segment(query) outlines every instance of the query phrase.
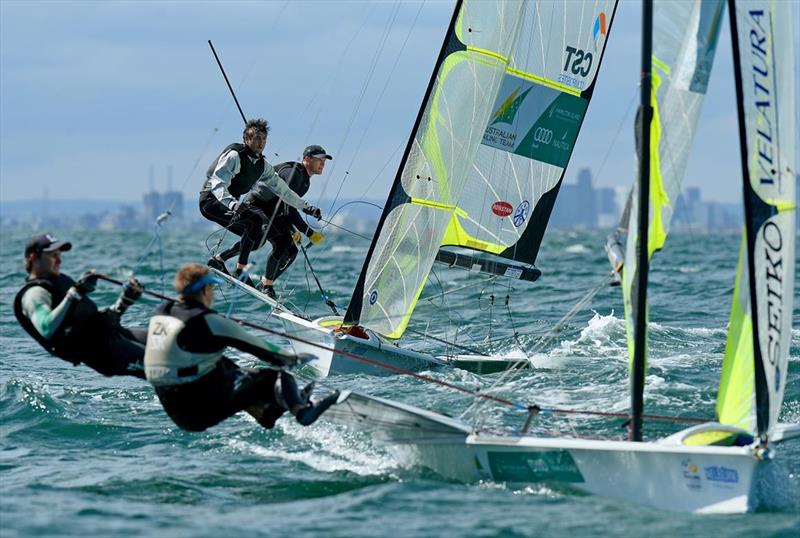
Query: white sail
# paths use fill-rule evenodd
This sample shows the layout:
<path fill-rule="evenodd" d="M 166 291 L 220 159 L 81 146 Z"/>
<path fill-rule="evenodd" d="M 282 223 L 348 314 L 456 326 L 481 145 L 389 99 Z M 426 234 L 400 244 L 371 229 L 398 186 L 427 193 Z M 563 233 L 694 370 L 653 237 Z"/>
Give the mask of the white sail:
<path fill-rule="evenodd" d="M 796 101 L 797 81 L 794 34 L 797 23 L 796 8 L 789 2 L 761 1 L 737 1 L 731 19 L 734 30 L 734 59 L 736 68 L 745 200 L 745 232 L 734 294 L 730 327 L 717 406 L 720 421 L 747 429 L 761 436 L 769 436 L 777 422 L 785 387 L 790 345 L 794 290 L 796 193 L 795 184 L 797 149 Z"/>
<path fill-rule="evenodd" d="M 527 4 L 523 25 L 484 136 L 462 195 L 442 243 L 491 253 L 529 264 L 534 262 L 565 169 L 570 157 L 590 99 L 616 5 L 616 0 L 593 2 L 567 2 L 552 0 Z"/>
<path fill-rule="evenodd" d="M 616 1 L 593 3 L 551 1 L 545 2 L 466 2 L 460 5 L 436 77 L 397 180 L 394 185 L 345 318 L 345 323 L 360 323 L 388 337 L 399 338 L 407 326 L 440 245 L 456 245 L 498 254 L 515 245 L 530 222 L 538 200 L 558 183 L 569 158 L 586 108 Z M 505 124 L 520 135 L 513 152 L 487 135 L 495 119 L 509 119 L 503 112 L 521 95 L 514 121 Z M 551 200 L 544 216 L 543 228 L 552 206 Z"/>
<path fill-rule="evenodd" d="M 345 318 L 345 323 L 360 323 L 387 337 L 397 338 L 403 333 L 433 263 L 441 237 L 460 196 L 477 147 L 480 142 L 518 34 L 525 5 L 519 2 L 463 2 L 456 7 L 455 21 L 450 30 L 436 70 L 435 80 L 423 106 L 423 113 L 416 127 L 391 193 Z"/>
<path fill-rule="evenodd" d="M 650 152 L 650 194 L 648 240 L 648 258 L 663 247 L 680 190 L 696 125 L 707 87 L 722 19 L 724 4 L 722 0 L 695 0 L 683 2 L 655 1 L 653 7 L 652 98 L 653 116 L 650 128 L 650 147 L 642 150 Z M 633 289 L 637 265 L 636 261 L 639 238 L 635 224 L 639 219 L 638 186 L 635 185 L 631 203 L 622 285 L 628 331 L 629 356 L 632 360 L 634 350 L 633 333 L 635 294 Z"/>

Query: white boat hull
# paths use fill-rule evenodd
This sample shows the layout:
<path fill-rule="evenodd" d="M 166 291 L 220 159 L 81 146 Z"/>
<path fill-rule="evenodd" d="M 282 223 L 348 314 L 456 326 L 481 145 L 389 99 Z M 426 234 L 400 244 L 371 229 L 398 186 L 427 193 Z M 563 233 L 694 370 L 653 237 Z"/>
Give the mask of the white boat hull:
<path fill-rule="evenodd" d="M 306 320 L 284 311 L 275 311 L 274 315 L 282 321 L 286 335 L 290 336 L 291 343 L 295 352 L 315 355 L 317 359 L 309 363 L 319 377 L 341 374 L 363 374 L 383 376 L 398 374 L 396 369 L 409 370 L 419 370 L 447 366 L 445 362 L 427 354 L 404 349 L 383 340 L 370 331 L 366 332 L 368 338 L 334 334 L 333 329 L 339 325 L 341 318 L 333 317 L 326 317 L 315 320 Z"/>
<path fill-rule="evenodd" d="M 574 439 L 469 435 L 460 443 L 431 443 L 395 445 L 393 451 L 405 465 L 423 465 L 450 479 L 467 482 L 489 480 L 518 487 L 540 484 L 556 484 L 596 495 L 673 511 L 723 513 L 741 513 L 753 509 L 752 494 L 754 473 L 760 462 L 751 449 L 743 447 L 705 447 L 663 446 L 657 443 L 636 443 Z"/>
<path fill-rule="evenodd" d="M 515 487 L 548 484 L 666 510 L 703 513 L 739 513 L 753 510 L 756 505 L 754 487 L 756 472 L 763 462 L 756 447 L 694 446 L 683 445 L 676 435 L 656 442 L 635 443 L 622 441 L 543 437 L 527 435 L 472 433 L 468 425 L 448 417 L 395 402 L 351 393 L 343 396 L 328 418 L 366 430 L 404 465 L 427 467 L 447 479 L 470 483 L 492 481 Z"/>

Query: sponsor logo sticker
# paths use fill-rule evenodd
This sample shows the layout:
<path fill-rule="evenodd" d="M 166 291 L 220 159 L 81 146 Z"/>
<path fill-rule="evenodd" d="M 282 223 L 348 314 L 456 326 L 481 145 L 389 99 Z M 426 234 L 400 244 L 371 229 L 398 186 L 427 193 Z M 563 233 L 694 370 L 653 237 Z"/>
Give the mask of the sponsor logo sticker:
<path fill-rule="evenodd" d="M 513 221 L 516 228 L 520 227 L 525 221 L 528 215 L 530 203 L 526 200 L 519 204 L 515 211 L 513 217 Z"/>
<path fill-rule="evenodd" d="M 687 458 L 687 459 L 682 460 L 682 472 L 685 484 L 688 488 L 696 490 L 701 488 L 701 479 L 697 465 Z"/>
<path fill-rule="evenodd" d="M 505 201 L 498 201 L 491 205 L 492 212 L 496 215 L 500 217 L 505 217 L 510 215 L 513 211 L 513 206 L 509 203 Z"/>
<path fill-rule="evenodd" d="M 377 290 L 374 290 L 370 293 L 369 298 L 369 305 L 373 305 L 377 302 L 378 298 L 378 294 Z"/>
<path fill-rule="evenodd" d="M 708 481 L 728 483 L 738 483 L 739 479 L 737 469 L 729 468 L 722 466 L 710 466 L 704 468 L 705 476 Z"/>

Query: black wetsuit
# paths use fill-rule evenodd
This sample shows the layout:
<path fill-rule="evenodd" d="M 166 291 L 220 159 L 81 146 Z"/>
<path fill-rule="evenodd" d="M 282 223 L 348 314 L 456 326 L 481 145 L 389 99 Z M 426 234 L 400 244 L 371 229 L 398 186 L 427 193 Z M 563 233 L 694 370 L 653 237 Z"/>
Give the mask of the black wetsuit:
<path fill-rule="evenodd" d="M 257 406 L 265 411 L 258 423 L 270 429 L 278 417 L 286 411 L 306 404 L 307 396 L 301 395 L 292 376 L 286 372 L 268 369 L 243 369 L 222 355 L 226 347 L 233 347 L 278 366 L 291 362 L 294 357 L 252 336 L 237 324 L 196 302 L 168 302 L 159 306 L 150 322 L 145 367 L 148 379 L 154 386 L 159 399 L 170 418 L 181 428 L 191 431 L 202 431 L 241 411 Z"/>
<path fill-rule="evenodd" d="M 310 238 L 314 231 L 296 209 L 283 202 L 275 195 L 264 189 L 255 189 L 252 193 L 252 203 L 266 215 L 268 226 L 261 242 L 268 241 L 272 244 L 272 251 L 266 262 L 265 278 L 274 281 L 293 263 L 298 253 L 298 249 L 292 238 L 294 228 Z M 300 196 L 304 196 L 310 188 L 310 177 L 302 163 L 298 162 L 285 162 L 275 166 L 275 171 L 289 186 L 296 193 Z"/>
<path fill-rule="evenodd" d="M 14 298 L 14 313 L 22 328 L 48 352 L 75 365 L 82 363 L 105 376 L 128 375 L 144 379 L 143 361 L 145 349 L 146 331 L 139 329 L 128 329 L 121 326 L 119 313 L 109 309 L 99 310 L 94 302 L 85 295 L 76 301 L 67 298 L 67 292 L 76 283 L 68 275 L 62 274 L 54 278 L 28 280 Z M 64 301 L 70 301 L 66 315 L 50 337 L 43 336 L 25 313 L 23 307 L 23 297 L 27 291 L 38 286 L 50 292 L 51 302 L 47 307 L 54 309 Z"/>

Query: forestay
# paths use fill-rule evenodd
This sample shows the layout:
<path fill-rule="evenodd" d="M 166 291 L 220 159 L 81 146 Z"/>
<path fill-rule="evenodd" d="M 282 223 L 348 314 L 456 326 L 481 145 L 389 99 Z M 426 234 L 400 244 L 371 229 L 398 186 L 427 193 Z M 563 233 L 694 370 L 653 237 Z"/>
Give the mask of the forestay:
<path fill-rule="evenodd" d="M 645 149 L 650 155 L 648 258 L 663 247 L 680 190 L 698 118 L 706 91 L 713 63 L 724 7 L 724 0 L 695 0 L 684 2 L 655 1 L 653 7 L 652 99 L 653 116 L 650 126 L 650 147 Z M 631 201 L 622 286 L 627 326 L 629 358 L 634 359 L 633 323 L 636 318 L 635 305 L 635 280 L 639 237 L 635 225 L 639 217 L 638 186 L 636 183 Z"/>
<path fill-rule="evenodd" d="M 795 186 L 797 135 L 795 33 L 797 14 L 791 2 L 738 1 L 732 11 L 731 18 L 744 181 L 745 227 L 736 280 L 717 409 L 719 422 L 741 427 L 762 437 L 769 436 L 774 430 L 783 398 L 789 355 L 794 294 L 796 193 Z"/>

